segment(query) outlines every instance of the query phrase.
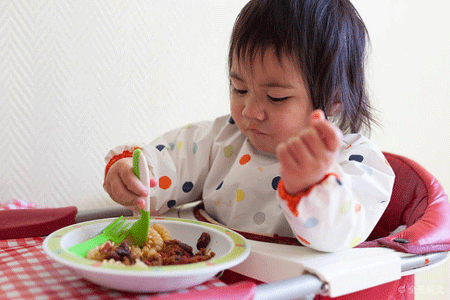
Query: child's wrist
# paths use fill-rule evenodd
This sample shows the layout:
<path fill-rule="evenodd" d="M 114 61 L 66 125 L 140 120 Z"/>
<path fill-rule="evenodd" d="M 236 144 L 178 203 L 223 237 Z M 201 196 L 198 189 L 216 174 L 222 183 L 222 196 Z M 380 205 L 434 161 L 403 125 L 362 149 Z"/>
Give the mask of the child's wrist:
<path fill-rule="evenodd" d="M 298 196 L 298 195 L 306 193 L 313 185 L 304 187 L 300 187 L 296 189 L 291 188 L 293 187 L 286 186 L 285 182 L 284 184 L 284 188 L 287 193 L 288 194 L 292 196 Z"/>
<path fill-rule="evenodd" d="M 283 195 L 286 195 L 292 197 L 297 197 L 305 195 L 308 195 L 313 188 L 318 185 L 325 181 L 329 176 L 333 176 L 337 179 L 340 180 L 338 175 L 333 173 L 328 173 L 324 175 L 322 179 L 315 183 L 307 186 L 301 187 L 296 188 L 298 189 L 294 189 L 288 185 L 281 179 L 278 186 L 278 190 L 282 190 L 283 191 Z"/>
<path fill-rule="evenodd" d="M 285 184 L 282 178 L 279 182 L 277 190 L 279 196 L 281 200 L 286 201 L 286 203 L 290 211 L 296 216 L 298 216 L 297 205 L 299 204 L 300 200 L 306 193 L 307 192 L 303 193 L 300 192 L 296 194 L 292 194 L 286 190 Z"/>
<path fill-rule="evenodd" d="M 121 153 L 116 155 L 111 158 L 105 168 L 105 172 L 104 177 L 106 178 L 108 172 L 114 163 L 123 158 L 132 157 L 133 155 L 133 151 L 139 148 L 135 148 L 131 150 L 125 150 Z"/>
<path fill-rule="evenodd" d="M 333 173 L 327 173 L 320 181 L 294 194 L 292 194 L 287 190 L 283 179 L 280 180 L 277 189 L 280 199 L 286 201 L 288 207 L 292 213 L 296 216 L 298 216 L 297 206 L 302 198 L 309 195 L 314 188 L 315 187 L 325 181 L 328 177 L 333 176 L 340 182 L 339 176 Z"/>

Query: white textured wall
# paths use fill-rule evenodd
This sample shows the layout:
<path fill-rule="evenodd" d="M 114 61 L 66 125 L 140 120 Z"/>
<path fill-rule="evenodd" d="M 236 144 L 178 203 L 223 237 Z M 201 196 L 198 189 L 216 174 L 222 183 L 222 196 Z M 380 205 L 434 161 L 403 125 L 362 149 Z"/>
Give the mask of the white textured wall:
<path fill-rule="evenodd" d="M 104 163 L 103 158 L 109 149 L 119 144 L 135 141 L 149 141 L 169 129 L 195 120 L 211 118 L 228 112 L 228 100 L 226 62 L 228 39 L 234 20 L 244 1 L 127 1 L 78 0 L 70 1 L 32 0 L 28 1 L 0 0 L 0 162 L 0 201 L 18 198 L 53 207 L 73 204 L 83 208 L 103 207 L 112 204 L 102 187 Z"/>
<path fill-rule="evenodd" d="M 102 158 L 111 147 L 127 142 L 148 141 L 171 128 L 201 119 L 211 119 L 228 111 L 228 98 L 226 66 L 228 39 L 234 19 L 246 0 L 191 0 L 155 0 L 151 1 L 123 0 L 111 1 L 91 0 L 0 0 L 0 202 L 18 198 L 51 207 L 76 205 L 80 208 L 104 207 L 113 204 L 102 188 L 104 163 Z M 370 90 L 383 127 L 374 129 L 372 138 L 385 150 L 405 155 L 419 162 L 434 174 L 446 189 L 450 192 L 450 134 L 448 118 L 450 114 L 450 20 L 445 1 L 399 0 L 353 0 L 365 20 L 372 39 L 372 53 L 369 63 Z M 448 299 L 448 266 L 418 276 L 416 299 Z"/>
<path fill-rule="evenodd" d="M 433 0 L 426 2 L 418 0 L 380 0 L 374 1 L 354 0 L 355 5 L 359 10 L 366 23 L 372 40 L 372 51 L 369 62 L 370 92 L 382 124 L 382 128 L 375 128 L 372 138 L 385 150 L 405 155 L 417 161 L 434 174 L 448 192 L 450 188 L 450 38 L 450 11 L 447 3 L 437 0 Z"/>

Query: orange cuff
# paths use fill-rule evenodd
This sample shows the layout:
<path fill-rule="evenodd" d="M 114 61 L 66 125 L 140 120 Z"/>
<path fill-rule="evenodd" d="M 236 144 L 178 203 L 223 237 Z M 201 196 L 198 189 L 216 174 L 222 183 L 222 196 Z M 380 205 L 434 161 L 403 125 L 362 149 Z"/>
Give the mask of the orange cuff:
<path fill-rule="evenodd" d="M 286 190 L 282 178 L 279 182 L 277 190 L 280 198 L 285 201 L 287 202 L 288 207 L 292 213 L 296 216 L 298 216 L 298 212 L 297 207 L 299 203 L 301 198 L 310 194 L 310 193 L 314 187 L 320 184 L 324 181 L 330 176 L 333 176 L 339 179 L 339 176 L 333 173 L 329 173 L 324 176 L 324 178 L 317 183 L 313 185 L 307 189 L 298 193 L 294 195 L 289 194 Z"/>
<path fill-rule="evenodd" d="M 135 147 L 137 148 L 133 148 L 133 151 L 129 151 L 131 150 L 125 150 L 120 154 L 113 156 L 108 163 L 105 168 L 105 178 L 106 180 L 106 176 L 109 170 L 114 163 L 123 158 L 130 157 L 134 156 L 133 155 L 133 153 L 134 150 L 139 149 L 141 148 Z"/>

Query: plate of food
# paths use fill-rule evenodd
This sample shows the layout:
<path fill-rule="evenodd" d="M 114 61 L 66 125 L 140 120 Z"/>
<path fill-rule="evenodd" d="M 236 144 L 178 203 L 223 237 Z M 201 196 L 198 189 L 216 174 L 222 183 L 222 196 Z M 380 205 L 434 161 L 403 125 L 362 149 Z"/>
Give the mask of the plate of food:
<path fill-rule="evenodd" d="M 76 244 L 87 240 L 101 233 L 115 218 L 90 221 L 67 226 L 54 232 L 45 238 L 43 245 L 45 251 L 50 258 L 72 269 L 82 277 L 96 284 L 121 291 L 136 292 L 161 292 L 191 287 L 202 283 L 210 279 L 220 272 L 237 265 L 246 259 L 250 252 L 250 246 L 246 239 L 239 234 L 224 227 L 194 220 L 155 217 L 150 219 L 150 227 L 147 245 L 140 247 L 132 244 L 132 239 L 127 239 L 119 245 L 108 241 L 90 250 L 86 257 L 80 257 L 66 250 Z M 134 223 L 137 219 L 129 218 L 130 223 Z"/>

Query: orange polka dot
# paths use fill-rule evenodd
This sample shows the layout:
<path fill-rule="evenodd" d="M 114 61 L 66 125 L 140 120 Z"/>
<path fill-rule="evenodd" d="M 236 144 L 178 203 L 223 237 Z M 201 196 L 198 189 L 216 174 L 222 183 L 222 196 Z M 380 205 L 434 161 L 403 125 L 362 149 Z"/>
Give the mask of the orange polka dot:
<path fill-rule="evenodd" d="M 307 245 L 310 245 L 310 242 L 309 242 L 305 239 L 298 235 L 297 234 L 297 238 L 302 242 Z"/>
<path fill-rule="evenodd" d="M 160 188 L 166 190 L 164 189 L 168 189 L 171 186 L 172 182 L 170 178 L 166 176 L 163 176 L 159 178 L 159 186 Z"/>
<path fill-rule="evenodd" d="M 355 212 L 358 213 L 361 211 L 361 203 L 360 205 L 359 203 L 355 205 Z"/>
<path fill-rule="evenodd" d="M 251 156 L 248 154 L 244 155 L 243 155 L 240 160 L 239 162 L 242 166 L 243 165 L 247 163 L 251 160 Z"/>

